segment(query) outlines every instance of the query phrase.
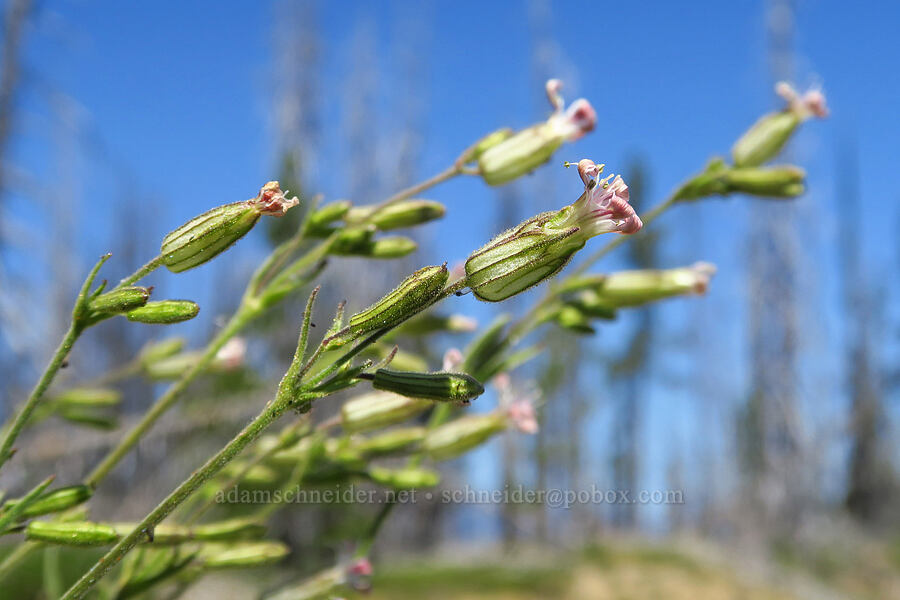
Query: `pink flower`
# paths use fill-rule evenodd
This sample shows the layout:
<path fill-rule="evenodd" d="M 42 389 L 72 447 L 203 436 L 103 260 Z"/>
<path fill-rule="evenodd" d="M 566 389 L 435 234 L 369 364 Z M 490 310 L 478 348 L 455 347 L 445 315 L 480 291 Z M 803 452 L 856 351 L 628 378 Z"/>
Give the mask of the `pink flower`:
<path fill-rule="evenodd" d="M 462 364 L 464 359 L 460 350 L 456 348 L 450 348 L 445 353 L 443 359 L 443 371 L 452 372 Z"/>
<path fill-rule="evenodd" d="M 560 91 L 563 85 L 559 79 L 549 79 L 546 85 L 547 97 L 555 110 L 547 122 L 557 134 L 568 141 L 576 141 L 595 128 L 597 117 L 596 112 L 586 99 L 578 99 L 565 110 L 565 103 Z"/>
<path fill-rule="evenodd" d="M 628 187 L 620 176 L 609 176 L 600 180 L 604 165 L 598 165 L 587 159 L 582 159 L 577 165 L 579 174 L 585 185 L 585 192 L 573 206 L 574 210 L 569 218 L 569 225 L 579 227 L 590 237 L 604 233 L 615 232 L 626 234 L 634 234 L 642 228 L 642 221 L 629 203 L 629 192 Z"/>
<path fill-rule="evenodd" d="M 778 82 L 775 87 L 776 93 L 780 96 L 788 103 L 789 109 L 797 114 L 801 119 L 805 120 L 812 117 L 823 118 L 827 117 L 829 113 L 826 102 L 825 94 L 819 89 L 814 87 L 801 96 L 788 82 Z"/>
<path fill-rule="evenodd" d="M 371 590 L 371 577 L 373 573 L 373 568 L 368 558 L 364 557 L 355 560 L 346 566 L 345 572 L 348 586 L 356 591 L 365 592 Z"/>
<path fill-rule="evenodd" d="M 236 337 L 229 340 L 216 354 L 216 361 L 219 367 L 228 370 L 233 370 L 239 368 L 244 362 L 247 346 L 246 341 L 242 338 Z"/>
<path fill-rule="evenodd" d="M 701 295 L 706 293 L 708 288 L 709 283 L 712 277 L 716 272 L 716 266 L 710 263 L 701 261 L 693 264 L 690 268 L 695 277 L 694 286 L 694 293 Z"/>
<path fill-rule="evenodd" d="M 517 389 L 513 386 L 510 376 L 506 373 L 496 375 L 493 382 L 499 394 L 499 402 L 509 421 L 519 432 L 530 434 L 536 434 L 539 428 L 534 403 L 537 395 L 533 387 L 526 386 L 525 390 Z"/>
<path fill-rule="evenodd" d="M 270 181 L 263 186 L 256 198 L 249 202 L 259 209 L 262 214 L 277 216 L 282 216 L 289 209 L 299 204 L 299 200 L 296 196 L 291 198 L 286 198 L 287 190 L 281 191 L 278 181 Z"/>

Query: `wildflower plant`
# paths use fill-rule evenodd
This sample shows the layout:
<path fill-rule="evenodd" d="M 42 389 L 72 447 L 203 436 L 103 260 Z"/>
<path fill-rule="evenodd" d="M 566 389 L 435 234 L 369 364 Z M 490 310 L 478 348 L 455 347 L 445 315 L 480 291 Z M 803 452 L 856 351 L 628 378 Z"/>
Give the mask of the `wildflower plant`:
<path fill-rule="evenodd" d="M 251 276 L 235 313 L 203 349 L 187 351 L 179 338 L 157 340 L 103 380 L 103 385 L 51 390 L 51 385 L 84 331 L 118 315 L 137 323 L 165 325 L 196 317 L 199 307 L 189 300 L 155 299 L 139 282 L 160 266 L 181 274 L 220 255 L 249 233 L 263 216 L 278 217 L 301 202 L 270 181 L 252 199 L 218 206 L 184 224 L 163 239 L 159 255 L 114 286 L 95 282 L 109 255 L 103 256 L 89 273 L 76 298 L 70 327 L 30 395 L 2 429 L 0 468 L 15 458 L 20 433 L 39 419 L 56 413 L 74 423 L 103 419 L 122 399 L 110 385 L 127 376 L 171 383 L 80 483 L 53 488 L 53 475 L 0 505 L 0 536 L 18 536 L 18 547 L 0 563 L 0 584 L 26 556 L 48 546 L 99 546 L 107 551 L 62 597 L 69 600 L 82 598 L 99 585 L 108 597 L 127 597 L 171 581 L 189 582 L 212 570 L 254 567 L 276 563 L 290 552 L 282 542 L 265 539 L 267 519 L 282 505 L 270 504 L 238 519 L 207 519 L 212 497 L 222 490 L 257 478 L 281 490 L 320 482 L 362 480 L 393 490 L 435 486 L 441 479 L 433 464 L 458 457 L 505 431 L 537 432 L 540 416 L 537 394 L 514 379 L 515 368 L 541 353 L 541 346 L 525 344 L 528 334 L 546 325 L 581 334 L 592 333 L 598 320 L 615 318 L 618 311 L 676 296 L 705 293 L 715 270 L 708 262 L 670 269 L 596 274 L 587 271 L 607 253 L 679 203 L 736 193 L 784 198 L 795 197 L 804 190 L 804 172 L 793 165 L 768 166 L 803 120 L 826 115 L 824 96 L 815 91 L 802 96 L 780 83 L 777 91 L 789 102 L 784 111 L 765 116 L 736 142 L 730 164 L 717 157 L 646 215 L 638 216 L 630 204 L 628 184 L 619 175 L 604 175 L 605 166 L 585 158 L 574 164 L 583 189 L 566 197 L 560 208 L 531 217 L 470 253 L 462 268 L 449 270 L 446 263 L 418 268 L 372 305 L 348 317 L 343 303 L 336 307 L 332 324 L 316 337 L 311 320 L 319 289 L 311 289 L 300 323 L 296 351 L 274 395 L 248 424 L 138 522 L 114 523 L 89 519 L 92 494 L 167 412 L 180 402 L 190 402 L 185 390 L 201 375 L 243 366 L 248 347 L 241 335 L 268 310 L 316 282 L 332 257 L 353 255 L 375 260 L 405 256 L 416 249 L 412 239 L 381 234 L 442 218 L 446 207 L 419 195 L 443 181 L 462 175 L 479 176 L 489 185 L 505 184 L 547 163 L 565 143 L 583 137 L 595 127 L 596 115 L 587 99 L 565 106 L 558 79 L 545 86 L 554 111 L 547 120 L 518 132 L 501 129 L 478 140 L 442 172 L 375 205 L 355 206 L 349 200 L 308 206 L 299 229 L 264 260 Z M 380 527 L 393 509 L 388 503 L 358 540 L 352 557 L 323 572 L 273 593 L 271 599 L 286 600 L 334 595 L 345 589 L 368 589 L 372 572 L 369 554 Z M 544 292 L 518 319 L 503 315 L 478 331 L 471 318 L 439 312 L 436 307 L 455 295 L 499 303 L 538 285 Z M 434 333 L 475 334 L 464 350 L 447 351 L 441 371 L 428 370 L 428 360 L 396 345 L 406 339 L 424 340 Z M 356 390 L 332 419 L 313 419 L 320 401 L 350 388 Z M 480 397 L 490 383 L 500 398 L 497 409 L 472 413 L 465 407 Z M 573 269 L 566 268 L 594 237 L 617 233 Z M 411 421 L 427 414 L 425 424 Z"/>

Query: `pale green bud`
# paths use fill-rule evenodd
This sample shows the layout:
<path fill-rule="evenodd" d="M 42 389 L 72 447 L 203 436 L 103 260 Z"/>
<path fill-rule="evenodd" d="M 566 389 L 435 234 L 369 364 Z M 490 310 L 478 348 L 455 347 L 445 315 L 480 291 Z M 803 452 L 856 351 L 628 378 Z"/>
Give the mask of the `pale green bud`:
<path fill-rule="evenodd" d="M 499 132 L 481 141 L 476 148 L 476 158 L 480 175 L 490 185 L 504 184 L 532 171 L 549 160 L 555 152 L 565 141 L 575 141 L 594 128 L 596 121 L 596 113 L 587 100 L 581 99 L 576 101 L 566 110 L 560 92 L 562 85 L 558 80 L 552 79 L 547 82 L 546 91 L 555 111 L 547 121 L 525 129 L 511 136 Z"/>
<path fill-rule="evenodd" d="M 381 467 L 371 467 L 368 471 L 368 475 L 371 480 L 381 485 L 399 490 L 403 490 L 430 487 L 437 485 L 440 481 L 440 474 L 434 470 L 419 468 L 389 469 Z"/>
<path fill-rule="evenodd" d="M 479 396 L 484 392 L 484 387 L 475 379 L 466 373 L 447 373 L 443 372 L 433 373 L 403 372 L 384 369 L 379 369 L 375 372 L 372 384 L 375 389 L 392 392 L 411 398 L 418 398 L 439 401 L 447 401 L 466 402 Z"/>
<path fill-rule="evenodd" d="M 342 425 L 346 430 L 351 432 L 373 430 L 405 421 L 423 412 L 432 406 L 432 402 L 422 399 L 405 397 L 394 393 L 378 391 L 356 397 L 344 403 L 341 409 Z"/>
<path fill-rule="evenodd" d="M 469 158 L 476 161 L 488 149 L 513 136 L 514 132 L 511 128 L 502 128 L 487 135 L 477 142 L 473 147 Z"/>
<path fill-rule="evenodd" d="M 30 518 L 52 513 L 59 512 L 83 503 L 91 497 L 92 491 L 90 487 L 82 485 L 74 485 L 53 490 L 42 495 L 36 500 L 28 505 L 20 515 L 21 518 Z M 16 505 L 18 501 L 10 501 L 3 508 L 8 510 Z"/>
<path fill-rule="evenodd" d="M 742 167 L 749 167 L 758 166 L 772 159 L 778 155 L 787 143 L 801 121 L 798 115 L 789 110 L 766 114 L 761 118 L 739 138 L 732 148 L 732 156 L 735 166 Z"/>
<path fill-rule="evenodd" d="M 266 184 L 254 199 L 230 204 L 215 208 L 195 218 L 167 235 L 162 242 L 161 251 L 164 265 L 174 272 L 181 272 L 207 262 L 225 250 L 250 231 L 262 214 L 280 216 L 298 203 L 296 198 L 286 199 L 278 183 L 273 181 Z"/>
<path fill-rule="evenodd" d="M 88 309 L 94 318 L 109 316 L 126 312 L 144 306 L 150 297 L 151 289 L 137 286 L 127 286 L 100 295 L 88 302 Z"/>
<path fill-rule="evenodd" d="M 427 434 L 422 444 L 423 450 L 432 458 L 438 460 L 445 460 L 461 455 L 485 442 L 498 433 L 506 429 L 508 420 L 502 415 L 493 413 L 481 415 L 466 415 L 436 428 Z"/>
<path fill-rule="evenodd" d="M 801 96 L 788 83 L 780 82 L 776 85 L 776 93 L 786 100 L 788 106 L 782 111 L 768 114 L 759 119 L 735 144 L 732 149 L 733 162 L 736 167 L 756 167 L 776 157 L 783 149 L 799 125 L 804 121 L 812 117 L 825 118 L 828 113 L 825 98 L 821 91 L 813 89 Z"/>
<path fill-rule="evenodd" d="M 592 334 L 596 332 L 591 325 L 590 319 L 576 307 L 571 305 L 564 305 L 558 311 L 554 319 L 559 326 L 570 331 L 580 334 Z"/>
<path fill-rule="evenodd" d="M 149 302 L 142 307 L 126 313 L 126 317 L 131 321 L 149 324 L 172 324 L 192 319 L 199 313 L 199 307 L 195 302 L 184 300 L 163 300 L 165 301 Z"/>
<path fill-rule="evenodd" d="M 152 341 L 146 344 L 139 354 L 138 360 L 143 367 L 178 354 L 185 347 L 185 338 L 175 337 L 157 341 Z"/>
<path fill-rule="evenodd" d="M 82 522 L 30 521 L 25 530 L 25 538 L 29 540 L 69 546 L 99 546 L 113 544 L 119 539 L 119 535 L 113 526 L 105 524 Z"/>
<path fill-rule="evenodd" d="M 773 167 L 751 168 L 739 168 L 731 169 L 723 173 L 723 180 L 729 192 L 734 193 L 741 193 L 766 197 L 792 198 L 801 195 L 804 191 L 805 171 L 795 166 L 786 165 Z"/>
<path fill-rule="evenodd" d="M 670 297 L 691 294 L 705 294 L 716 267 L 708 263 L 699 262 L 689 267 L 661 270 L 640 270 L 622 271 L 609 274 L 595 290 L 597 304 L 605 302 L 608 306 L 621 307 L 640 305 Z"/>
<path fill-rule="evenodd" d="M 326 346 L 330 349 L 339 347 L 360 337 L 397 324 L 403 321 L 432 304 L 443 289 L 450 274 L 445 264 L 440 266 L 432 266 L 419 269 L 383 298 L 368 308 L 352 316 L 347 327 L 333 337 Z"/>
<path fill-rule="evenodd" d="M 257 567 L 277 563 L 291 552 L 286 544 L 279 542 L 267 541 L 249 542 L 231 544 L 203 544 L 200 548 L 196 559 L 207 569 L 221 569 Z"/>
<path fill-rule="evenodd" d="M 351 201 L 345 200 L 340 200 L 328 204 L 312 212 L 309 216 L 306 225 L 307 229 L 314 232 L 322 231 L 327 234 L 329 230 L 327 226 L 333 222 L 343 218 L 352 207 Z"/>
<path fill-rule="evenodd" d="M 353 439 L 352 449 L 364 456 L 375 457 L 403 453 L 413 448 L 423 440 L 427 430 L 423 427 L 399 427 L 386 432 L 363 439 Z"/>
<path fill-rule="evenodd" d="M 53 397 L 53 400 L 57 405 L 71 407 L 92 407 L 115 406 L 121 402 L 122 395 L 118 390 L 105 388 L 73 388 L 64 391 Z"/>
<path fill-rule="evenodd" d="M 349 223 L 369 223 L 383 231 L 411 227 L 442 218 L 445 214 L 446 210 L 443 204 L 434 201 L 417 199 L 410 199 L 380 207 L 360 207 L 351 209 L 344 219 Z"/>

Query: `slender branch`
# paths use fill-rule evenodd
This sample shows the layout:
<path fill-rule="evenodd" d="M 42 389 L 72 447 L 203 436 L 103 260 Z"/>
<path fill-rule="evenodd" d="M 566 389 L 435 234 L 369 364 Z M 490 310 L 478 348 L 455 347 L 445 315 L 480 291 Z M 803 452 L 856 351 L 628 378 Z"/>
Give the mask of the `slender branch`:
<path fill-rule="evenodd" d="M 398 192 L 381 203 L 378 210 L 385 207 L 400 201 L 408 199 L 421 193 L 426 190 L 452 178 L 458 175 L 462 172 L 462 165 L 455 164 L 432 177 Z"/>
<path fill-rule="evenodd" d="M 8 428 L 3 443 L 0 447 L 0 467 L 13 455 L 13 444 L 36 408 L 64 362 L 81 332 L 81 328 L 73 321 L 47 367 L 25 403 L 10 426 Z"/>
<path fill-rule="evenodd" d="M 299 439 L 305 437 L 304 435 L 296 436 L 303 428 L 308 426 L 309 419 L 304 417 L 299 419 L 284 430 L 281 435 L 281 441 L 273 445 L 265 451 L 260 453 L 244 465 L 238 473 L 216 489 L 219 491 L 228 490 L 241 482 L 252 469 Z M 215 504 L 216 494 L 212 494 L 206 501 L 195 510 L 185 521 L 188 525 L 194 523 L 208 510 Z"/>
<path fill-rule="evenodd" d="M 162 255 L 158 255 L 127 277 L 122 279 L 116 287 L 117 288 L 128 286 L 138 281 L 160 267 L 163 259 Z"/>

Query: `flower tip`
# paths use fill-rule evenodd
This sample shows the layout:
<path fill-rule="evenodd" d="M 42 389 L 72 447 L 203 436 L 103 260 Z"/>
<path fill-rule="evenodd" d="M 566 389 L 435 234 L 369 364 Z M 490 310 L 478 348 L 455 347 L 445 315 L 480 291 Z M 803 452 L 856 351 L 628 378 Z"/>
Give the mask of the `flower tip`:
<path fill-rule="evenodd" d="M 597 118 L 596 112 L 588 100 L 581 98 L 572 103 L 566 111 L 565 115 L 572 128 L 572 132 L 568 137 L 568 141 L 575 141 L 594 129 L 596 124 Z"/>
<path fill-rule="evenodd" d="M 270 181 L 263 186 L 257 196 L 252 202 L 260 209 L 261 213 L 276 216 L 280 216 L 284 214 L 291 208 L 299 204 L 299 199 L 295 196 L 287 199 L 286 195 L 287 191 L 282 191 L 278 181 Z"/>
<path fill-rule="evenodd" d="M 577 164 L 579 174 L 586 187 L 591 180 L 597 178 L 602 173 L 604 165 L 598 165 L 589 159 L 582 159 Z"/>
<path fill-rule="evenodd" d="M 564 101 L 561 95 L 561 91 L 563 84 L 561 80 L 555 78 L 551 78 L 545 83 L 545 88 L 548 99 L 553 108 L 558 111 L 563 109 Z"/>
<path fill-rule="evenodd" d="M 245 339 L 236 337 L 229 340 L 216 354 L 216 360 L 223 369 L 228 370 L 233 370 L 238 368 L 243 365 L 246 355 L 247 345 Z"/>
<path fill-rule="evenodd" d="M 444 371 L 454 371 L 464 362 L 464 358 L 460 350 L 456 348 L 449 348 L 443 356 L 442 367 Z"/>
<path fill-rule="evenodd" d="M 825 94 L 820 89 L 813 89 L 804 94 L 802 101 L 804 106 L 809 113 L 816 117 L 821 119 L 825 118 L 829 115 L 829 111 L 826 102 Z"/>
<path fill-rule="evenodd" d="M 776 84 L 775 89 L 776 94 L 783 98 L 788 104 L 790 109 L 800 116 L 801 120 L 814 116 L 818 118 L 826 118 L 829 113 L 824 93 L 820 89 L 814 88 L 809 90 L 801 96 L 792 85 L 786 82 L 782 81 Z"/>
<path fill-rule="evenodd" d="M 695 280 L 693 292 L 701 296 L 707 292 L 710 280 L 715 274 L 717 270 L 716 266 L 710 263 L 701 261 L 695 263 L 691 266 L 691 270 L 694 272 Z"/>

